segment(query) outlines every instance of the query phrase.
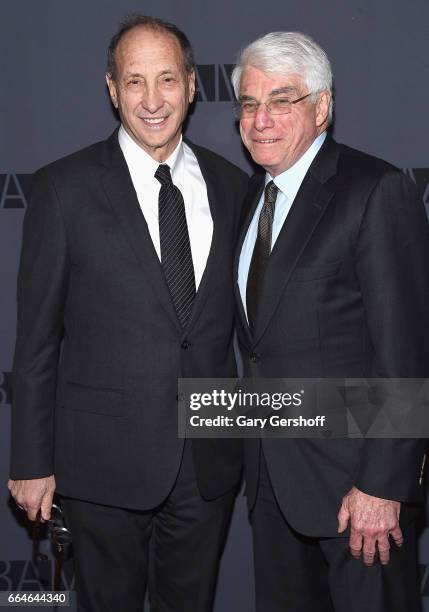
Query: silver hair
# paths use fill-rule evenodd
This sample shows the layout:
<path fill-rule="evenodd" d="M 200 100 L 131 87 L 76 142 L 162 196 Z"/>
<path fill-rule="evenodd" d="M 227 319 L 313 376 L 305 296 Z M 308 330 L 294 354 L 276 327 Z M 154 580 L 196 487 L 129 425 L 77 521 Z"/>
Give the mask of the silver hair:
<path fill-rule="evenodd" d="M 288 75 L 295 74 L 301 77 L 309 91 L 313 94 L 310 99 L 315 102 L 320 91 L 328 91 L 331 95 L 328 117 L 328 123 L 331 123 L 333 107 L 332 92 L 332 72 L 330 63 L 326 53 L 311 37 L 298 32 L 271 32 L 249 44 L 240 53 L 237 63 L 232 72 L 231 79 L 235 95 L 238 99 L 240 88 L 240 83 L 243 71 L 246 66 L 250 65 L 264 72 Z"/>

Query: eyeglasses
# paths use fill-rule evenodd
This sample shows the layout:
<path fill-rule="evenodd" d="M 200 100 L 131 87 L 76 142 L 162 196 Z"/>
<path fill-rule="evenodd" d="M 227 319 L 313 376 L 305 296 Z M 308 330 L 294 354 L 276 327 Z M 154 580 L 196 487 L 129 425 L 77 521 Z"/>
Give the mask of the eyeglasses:
<path fill-rule="evenodd" d="M 291 113 L 292 106 L 312 95 L 313 91 L 294 100 L 284 97 L 275 97 L 265 102 L 258 102 L 255 100 L 249 100 L 245 99 L 236 101 L 233 107 L 236 118 L 240 119 L 244 117 L 250 117 L 255 116 L 260 105 L 264 104 L 268 113 L 272 115 L 282 115 Z"/>
<path fill-rule="evenodd" d="M 47 522 L 49 526 L 49 534 L 55 553 L 55 562 L 54 591 L 60 590 L 61 582 L 61 565 L 68 547 L 72 541 L 71 533 L 64 525 L 63 513 L 60 507 L 54 503 L 51 508 L 51 518 Z M 33 561 L 44 561 L 48 560 L 48 556 L 39 550 L 40 540 L 40 511 L 33 527 L 32 539 L 33 547 Z"/>

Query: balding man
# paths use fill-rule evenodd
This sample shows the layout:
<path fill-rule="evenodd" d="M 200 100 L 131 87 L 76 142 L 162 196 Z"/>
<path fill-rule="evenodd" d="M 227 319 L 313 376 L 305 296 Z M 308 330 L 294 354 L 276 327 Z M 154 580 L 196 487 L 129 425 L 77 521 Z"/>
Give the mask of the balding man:
<path fill-rule="evenodd" d="M 195 91 L 194 59 L 188 39 L 177 27 L 156 18 L 137 16 L 122 25 L 109 46 L 107 82 L 113 104 L 118 111 L 122 126 L 109 139 L 47 166 L 37 174 L 33 195 L 25 220 L 19 283 L 18 333 L 15 362 L 11 480 L 9 484 L 12 495 L 33 521 L 40 509 L 43 520 L 48 519 L 55 484 L 73 537 L 79 611 L 90 612 L 142 611 L 147 580 L 152 611 L 209 612 L 212 608 L 218 566 L 241 468 L 241 447 L 235 441 L 197 440 L 191 443 L 177 437 L 177 378 L 186 377 L 234 376 L 232 261 L 241 203 L 248 182 L 245 174 L 221 157 L 182 139 L 182 127 Z"/>

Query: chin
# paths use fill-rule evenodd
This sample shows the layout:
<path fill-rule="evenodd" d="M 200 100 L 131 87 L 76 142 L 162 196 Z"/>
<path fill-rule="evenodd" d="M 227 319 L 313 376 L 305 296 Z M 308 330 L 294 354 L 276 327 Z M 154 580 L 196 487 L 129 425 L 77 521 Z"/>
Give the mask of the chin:
<path fill-rule="evenodd" d="M 252 156 L 254 162 L 267 168 L 272 167 L 277 165 L 276 162 L 271 156 L 258 154 L 259 155 Z"/>
<path fill-rule="evenodd" d="M 145 143 L 147 146 L 152 147 L 160 147 L 165 145 L 168 141 L 169 140 L 164 137 L 160 137 L 162 136 L 160 134 L 158 138 L 153 135 L 150 137 L 146 135 L 145 134 L 145 138 L 141 138 L 141 141 Z"/>

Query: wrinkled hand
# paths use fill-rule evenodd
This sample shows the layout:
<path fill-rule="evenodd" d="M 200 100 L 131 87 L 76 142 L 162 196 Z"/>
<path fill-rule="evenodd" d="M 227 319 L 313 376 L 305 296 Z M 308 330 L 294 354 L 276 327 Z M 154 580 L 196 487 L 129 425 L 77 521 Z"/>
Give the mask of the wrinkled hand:
<path fill-rule="evenodd" d="M 347 527 L 349 520 L 351 527 L 349 545 L 351 555 L 358 559 L 363 552 L 363 562 L 367 565 L 373 565 L 378 550 L 380 563 L 386 565 L 390 560 L 389 549 L 389 535 L 391 535 L 396 545 L 400 547 L 403 543 L 403 535 L 399 525 L 400 502 L 378 498 L 364 493 L 354 486 L 342 500 L 342 504 L 338 516 L 338 533 L 343 532 Z"/>
<path fill-rule="evenodd" d="M 38 479 L 24 480 L 8 480 L 8 488 L 17 505 L 27 513 L 28 519 L 35 522 L 39 509 L 41 512 L 41 520 L 46 521 L 50 519 L 52 502 L 56 485 L 54 475 Z"/>

